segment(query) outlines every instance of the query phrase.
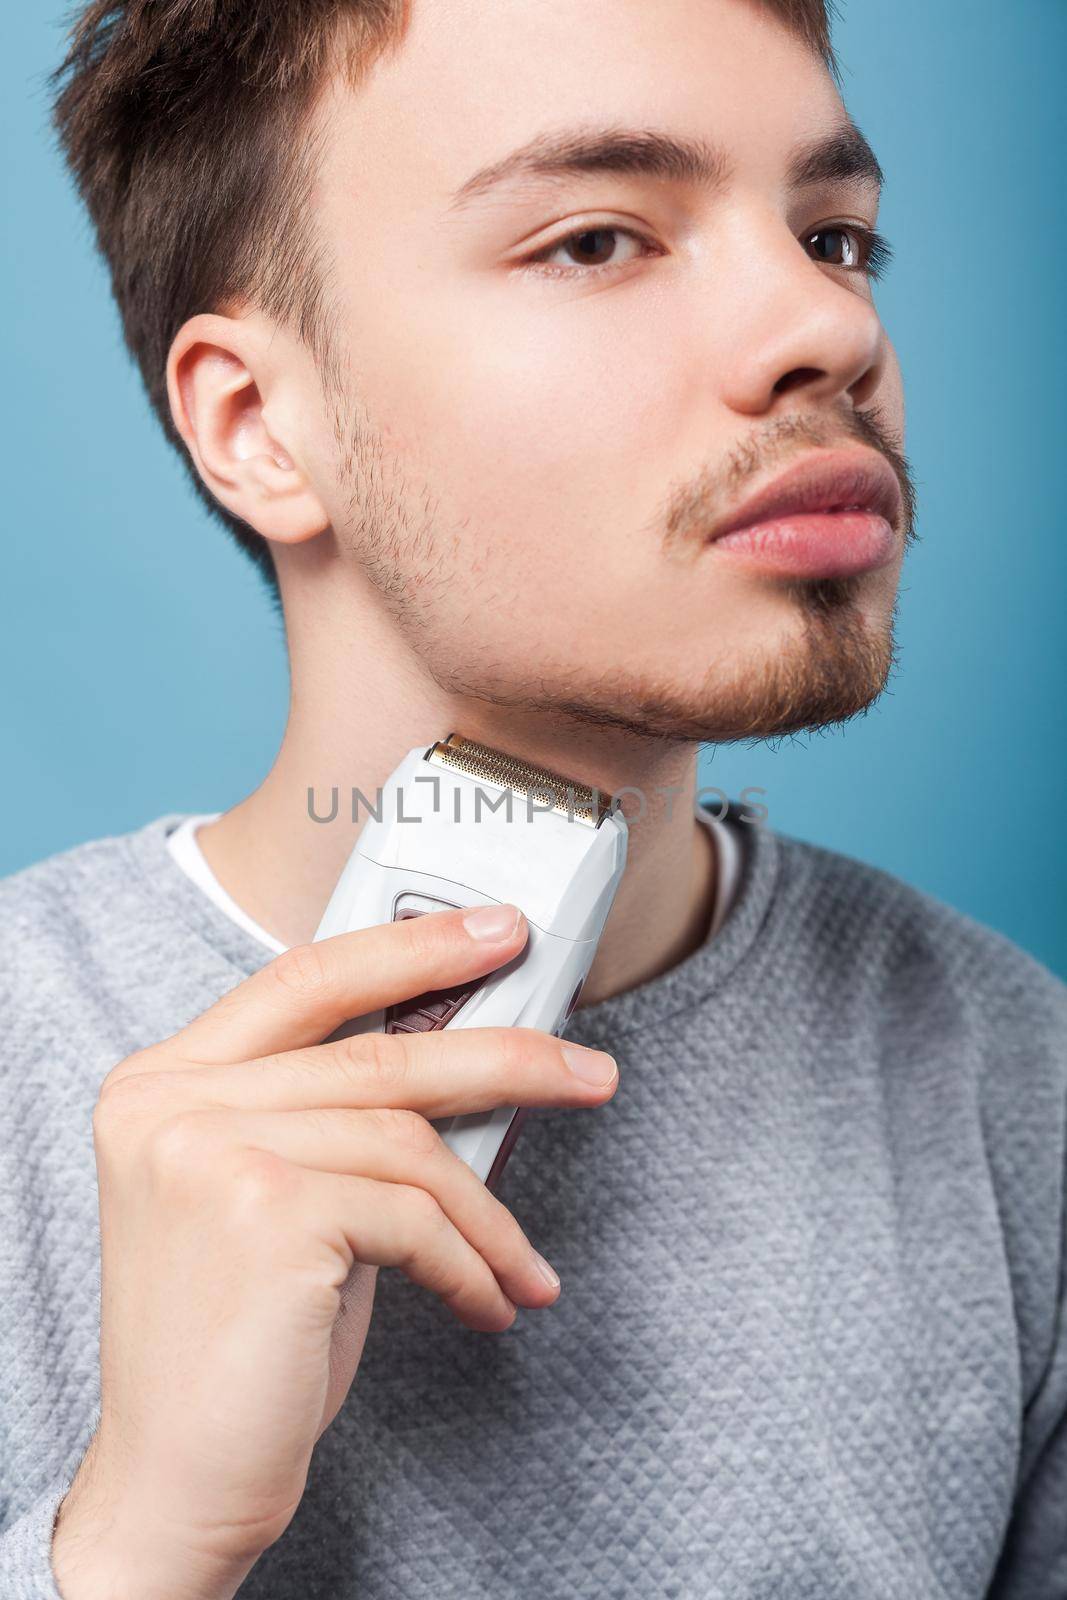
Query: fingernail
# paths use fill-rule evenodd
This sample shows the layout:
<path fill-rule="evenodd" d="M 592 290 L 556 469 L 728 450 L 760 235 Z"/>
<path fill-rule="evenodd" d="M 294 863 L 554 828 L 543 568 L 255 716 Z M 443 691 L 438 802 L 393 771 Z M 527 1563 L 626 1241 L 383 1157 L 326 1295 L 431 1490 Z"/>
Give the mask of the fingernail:
<path fill-rule="evenodd" d="M 560 1278 L 548 1262 L 537 1251 L 533 1250 L 531 1252 L 534 1265 L 539 1273 L 551 1287 L 558 1288 L 560 1284 Z"/>
<path fill-rule="evenodd" d="M 508 938 L 517 930 L 520 912 L 515 905 L 505 904 L 501 905 L 489 905 L 473 908 L 465 912 L 462 920 L 469 935 L 476 940 L 488 942 L 500 942 Z"/>
<path fill-rule="evenodd" d="M 607 1053 L 586 1048 L 571 1042 L 567 1042 L 562 1045 L 562 1052 L 571 1070 L 581 1079 L 602 1088 L 614 1080 L 617 1072 L 617 1065 L 613 1058 Z"/>

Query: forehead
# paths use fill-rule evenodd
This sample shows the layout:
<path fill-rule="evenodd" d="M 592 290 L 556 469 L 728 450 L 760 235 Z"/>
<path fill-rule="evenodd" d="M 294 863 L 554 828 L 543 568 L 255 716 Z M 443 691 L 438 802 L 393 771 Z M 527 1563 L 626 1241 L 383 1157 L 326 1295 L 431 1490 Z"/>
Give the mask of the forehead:
<path fill-rule="evenodd" d="M 779 176 L 795 149 L 840 125 L 845 114 L 835 85 L 823 62 L 765 6 L 750 0 L 497 0 L 411 0 L 404 37 L 354 90 L 336 81 L 322 108 L 329 124 L 322 174 L 326 187 L 389 209 L 435 206 L 444 214 L 471 177 L 552 130 L 579 126 L 646 126 L 712 145 L 736 166 Z"/>

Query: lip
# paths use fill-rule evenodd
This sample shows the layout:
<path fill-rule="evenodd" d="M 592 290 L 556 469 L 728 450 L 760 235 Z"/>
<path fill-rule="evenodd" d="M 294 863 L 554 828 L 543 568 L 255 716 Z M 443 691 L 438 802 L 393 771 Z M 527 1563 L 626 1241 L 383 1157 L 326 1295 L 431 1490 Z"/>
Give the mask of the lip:
<path fill-rule="evenodd" d="M 853 565 L 858 570 L 881 563 L 896 544 L 896 532 L 904 506 L 901 488 L 889 463 L 876 450 L 863 446 L 845 450 L 822 450 L 805 456 L 727 515 L 710 533 L 709 545 L 739 534 L 722 551 L 770 565 L 791 565 L 790 548 L 802 543 L 805 547 L 800 566 L 812 573 L 819 568 L 819 542 L 826 546 L 827 570 Z"/>
<path fill-rule="evenodd" d="M 880 516 L 895 526 L 902 510 L 902 496 L 895 474 L 883 457 L 867 446 L 848 451 L 823 451 L 808 455 L 747 500 L 715 528 L 709 539 L 713 542 L 729 533 L 794 514 L 842 511 L 853 508 Z"/>

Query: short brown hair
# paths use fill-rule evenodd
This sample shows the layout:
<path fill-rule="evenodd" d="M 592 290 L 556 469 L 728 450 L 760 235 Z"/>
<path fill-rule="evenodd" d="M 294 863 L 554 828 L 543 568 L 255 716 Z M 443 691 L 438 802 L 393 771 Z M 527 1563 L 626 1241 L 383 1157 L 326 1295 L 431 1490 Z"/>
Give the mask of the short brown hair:
<path fill-rule="evenodd" d="M 203 484 L 173 425 L 165 386 L 169 347 L 183 323 L 196 314 L 251 300 L 323 353 L 322 266 L 306 202 L 318 157 L 308 136 L 310 107 L 332 67 L 343 66 L 355 86 L 378 58 L 401 41 L 411 0 L 92 0 L 73 24 L 67 56 L 54 74 L 55 120 L 63 150 L 94 224 L 99 247 L 108 265 L 125 337 L 164 430 L 185 459 L 197 491 L 275 588 L 275 573 L 267 541 L 219 504 Z M 815 49 L 834 72 L 827 0 L 760 0 Z"/>

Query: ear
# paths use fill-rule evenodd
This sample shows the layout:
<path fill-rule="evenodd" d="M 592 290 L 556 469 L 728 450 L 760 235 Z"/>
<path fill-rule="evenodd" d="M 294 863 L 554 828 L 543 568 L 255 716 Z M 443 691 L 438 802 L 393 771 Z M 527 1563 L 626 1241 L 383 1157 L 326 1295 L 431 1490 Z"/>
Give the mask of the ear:
<path fill-rule="evenodd" d="M 298 460 L 299 440 L 281 436 L 290 430 L 279 420 L 287 414 L 283 376 L 269 358 L 270 338 L 257 317 L 198 314 L 184 324 L 171 345 L 167 369 L 168 394 L 174 423 L 207 487 L 221 504 L 267 539 L 294 545 L 318 535 L 330 524 L 326 510 Z"/>

